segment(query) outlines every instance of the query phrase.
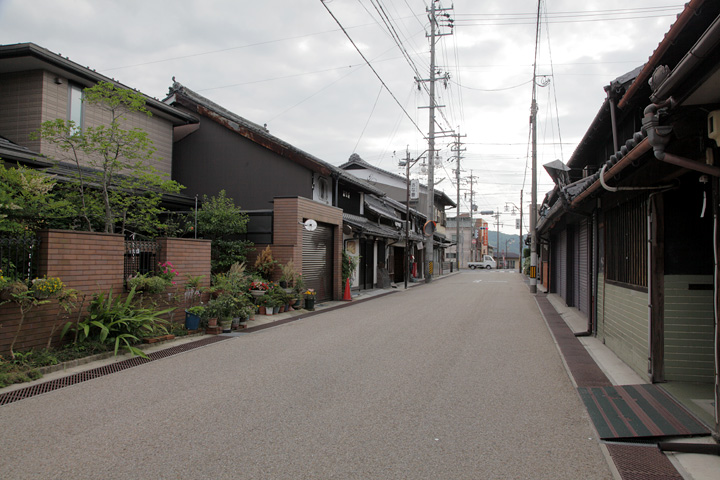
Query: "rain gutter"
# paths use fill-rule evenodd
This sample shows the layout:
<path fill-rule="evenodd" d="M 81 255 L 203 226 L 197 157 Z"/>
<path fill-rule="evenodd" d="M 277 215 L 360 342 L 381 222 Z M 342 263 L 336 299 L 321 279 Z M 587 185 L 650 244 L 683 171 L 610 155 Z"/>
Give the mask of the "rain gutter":
<path fill-rule="evenodd" d="M 694 17 L 705 2 L 705 0 L 691 0 L 677 19 L 647 62 L 635 80 L 630 86 L 618 104 L 618 108 L 623 109 L 643 85 L 645 84 L 652 74 L 657 64 L 659 64 L 662 57 L 675 42 L 683 29 L 689 22 Z"/>
<path fill-rule="evenodd" d="M 691 70 L 705 59 L 710 52 L 720 41 L 720 15 L 715 20 L 692 48 L 681 60 L 667 77 L 650 97 L 650 100 L 654 103 L 658 103 L 668 97 L 670 93 L 681 81 L 685 79 Z"/>
<path fill-rule="evenodd" d="M 604 173 L 603 181 L 607 182 L 607 180 L 611 179 L 617 175 L 634 162 L 640 158 L 653 148 L 646 137 L 631 150 L 627 154 L 608 170 Z M 597 180 L 584 191 L 572 200 L 570 207 L 571 209 L 577 207 L 588 197 L 597 190 L 602 187 L 600 180 Z"/>

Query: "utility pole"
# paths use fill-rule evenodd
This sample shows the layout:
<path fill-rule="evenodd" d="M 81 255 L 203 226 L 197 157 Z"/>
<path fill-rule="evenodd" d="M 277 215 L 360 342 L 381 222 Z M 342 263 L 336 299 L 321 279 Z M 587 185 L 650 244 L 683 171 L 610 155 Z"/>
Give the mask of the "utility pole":
<path fill-rule="evenodd" d="M 453 20 L 449 19 L 449 14 L 443 14 L 443 24 L 438 23 L 437 13 L 447 11 L 453 8 L 440 8 L 435 5 L 441 0 L 431 0 L 430 8 L 425 10 L 429 13 L 430 33 L 430 76 L 428 80 L 415 79 L 419 81 L 429 81 L 429 122 L 428 145 L 428 195 L 427 216 L 429 222 L 433 222 L 435 217 L 434 212 L 434 165 L 436 156 L 435 147 L 435 108 L 438 107 L 435 102 L 435 82 L 439 73 L 436 69 L 435 62 L 436 38 L 452 34 Z M 432 232 L 425 240 L 425 255 L 424 266 L 426 283 L 432 282 L 434 253 L 434 236 Z M 437 30 L 442 26 L 450 27 L 450 33 L 442 33 Z M 448 75 L 446 74 L 443 78 L 447 81 Z"/>
<path fill-rule="evenodd" d="M 474 189 L 473 191 L 474 179 L 473 172 L 474 171 L 470 170 L 470 214 L 471 226 L 474 232 L 473 215 L 475 206 L 474 203 Z M 475 240 L 476 240 L 474 251 L 471 245 L 471 256 L 470 261 L 477 261 L 478 242 L 480 238 L 479 233 Z"/>
<path fill-rule="evenodd" d="M 537 108 L 536 95 L 537 85 L 536 81 L 537 59 L 537 47 L 539 43 L 540 27 L 540 13 L 542 0 L 538 0 L 538 5 L 536 31 L 536 41 L 535 56 L 533 68 L 533 79 L 531 109 L 531 119 L 530 119 L 532 135 L 532 176 L 530 226 L 531 242 L 530 272 L 530 293 L 537 294 L 537 272 L 538 258 L 537 251 L 538 247 L 537 230 L 536 226 L 537 220 Z"/>
<path fill-rule="evenodd" d="M 523 191 L 521 188 L 520 197 L 520 203 L 519 234 L 519 273 L 523 274 L 522 273 L 523 253 L 524 250 L 523 245 L 523 229 L 522 231 L 523 223 Z"/>
<path fill-rule="evenodd" d="M 419 183 L 416 184 L 417 186 L 416 190 L 411 193 L 410 169 L 421 159 L 424 152 L 414 160 L 410 160 L 410 153 L 408 148 L 406 146 L 406 156 L 405 161 L 400 161 L 398 165 L 406 167 L 406 211 L 405 234 L 405 259 L 404 263 L 405 289 L 408 289 L 408 279 L 411 273 L 410 260 L 410 251 L 409 230 L 411 218 L 410 215 L 410 200 L 417 200 L 419 197 Z"/>
<path fill-rule="evenodd" d="M 498 252 L 498 254 L 500 250 L 499 237 L 499 231 L 500 223 L 499 219 L 500 217 L 500 213 L 499 208 L 496 212 L 495 216 L 496 222 L 496 243 Z"/>
<path fill-rule="evenodd" d="M 455 135 L 456 140 L 451 148 L 452 151 L 456 153 L 456 168 L 457 202 L 456 225 L 456 260 L 457 270 L 460 271 L 460 242 L 461 238 L 460 219 L 460 175 L 461 167 L 460 163 L 461 157 L 461 152 L 467 150 L 461 148 L 461 143 L 460 139 L 461 137 L 458 131 Z M 471 204 L 471 209 L 470 218 L 472 218 L 472 201 Z M 467 137 L 464 134 L 462 137 Z"/>

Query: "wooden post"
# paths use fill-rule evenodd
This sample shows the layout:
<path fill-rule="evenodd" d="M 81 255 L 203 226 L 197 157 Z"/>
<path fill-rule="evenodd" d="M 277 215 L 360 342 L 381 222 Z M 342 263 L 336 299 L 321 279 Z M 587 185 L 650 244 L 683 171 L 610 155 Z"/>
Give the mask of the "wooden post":
<path fill-rule="evenodd" d="M 650 197 L 651 228 L 649 232 L 652 236 L 650 242 L 650 298 L 651 302 L 650 327 L 650 379 L 652 383 L 665 382 L 664 367 L 664 203 L 662 193 Z"/>

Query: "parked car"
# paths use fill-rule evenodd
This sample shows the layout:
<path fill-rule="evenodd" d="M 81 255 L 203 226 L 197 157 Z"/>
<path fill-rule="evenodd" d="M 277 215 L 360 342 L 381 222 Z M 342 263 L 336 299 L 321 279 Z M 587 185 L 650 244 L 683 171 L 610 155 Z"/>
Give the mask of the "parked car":
<path fill-rule="evenodd" d="M 468 262 L 468 267 L 473 270 L 477 268 L 486 269 L 497 269 L 497 264 L 495 260 L 492 256 L 488 255 L 483 255 L 483 260 L 478 262 Z"/>

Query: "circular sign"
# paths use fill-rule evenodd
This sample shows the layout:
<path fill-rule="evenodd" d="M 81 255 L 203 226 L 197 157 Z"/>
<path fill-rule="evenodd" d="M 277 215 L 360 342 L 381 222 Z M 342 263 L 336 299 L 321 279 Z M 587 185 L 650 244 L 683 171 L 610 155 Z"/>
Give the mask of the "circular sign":
<path fill-rule="evenodd" d="M 425 236 L 429 236 L 433 235 L 437 228 L 436 226 L 436 222 L 433 221 L 429 221 L 424 224 L 423 228 L 423 232 Z"/>
<path fill-rule="evenodd" d="M 304 222 L 304 228 L 308 231 L 312 232 L 312 231 L 316 230 L 317 226 L 317 222 L 313 219 L 309 219 Z"/>

